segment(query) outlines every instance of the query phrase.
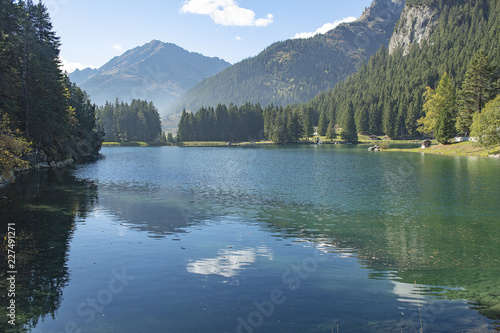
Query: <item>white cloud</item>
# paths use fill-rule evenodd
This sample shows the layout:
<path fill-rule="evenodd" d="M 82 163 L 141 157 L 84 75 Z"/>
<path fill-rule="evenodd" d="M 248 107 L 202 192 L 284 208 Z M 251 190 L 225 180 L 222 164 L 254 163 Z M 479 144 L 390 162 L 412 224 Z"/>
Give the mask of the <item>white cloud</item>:
<path fill-rule="evenodd" d="M 237 36 L 236 35 L 235 40 L 239 41 L 243 39 L 239 36 Z"/>
<path fill-rule="evenodd" d="M 97 68 L 97 67 L 90 65 L 84 65 L 80 63 L 70 62 L 69 62 L 61 56 L 59 58 L 61 62 L 61 66 L 63 70 L 69 73 L 71 73 L 75 70 L 78 69 L 82 70 L 82 69 L 90 67 L 91 68 Z"/>
<path fill-rule="evenodd" d="M 293 39 L 302 38 L 309 38 L 314 36 L 318 34 L 323 34 L 333 29 L 342 23 L 346 23 L 355 21 L 357 19 L 354 17 L 346 17 L 346 18 L 329 23 L 324 24 L 324 25 L 313 32 L 307 32 L 297 33 L 293 38 L 292 36 Z"/>
<path fill-rule="evenodd" d="M 114 49 L 118 51 L 122 51 L 123 49 L 123 47 L 119 45 L 113 45 L 113 49 Z"/>
<path fill-rule="evenodd" d="M 215 23 L 225 26 L 252 26 L 263 27 L 273 23 L 273 14 L 267 14 L 266 18 L 255 19 L 255 12 L 249 9 L 239 7 L 235 0 L 186 0 L 179 13 L 188 13 L 205 15 L 209 15 Z"/>

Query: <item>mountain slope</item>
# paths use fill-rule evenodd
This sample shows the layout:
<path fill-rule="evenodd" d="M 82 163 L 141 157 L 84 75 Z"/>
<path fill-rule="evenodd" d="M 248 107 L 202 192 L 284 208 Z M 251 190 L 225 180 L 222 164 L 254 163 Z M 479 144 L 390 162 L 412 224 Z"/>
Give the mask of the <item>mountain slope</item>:
<path fill-rule="evenodd" d="M 355 74 L 329 92 L 322 93 L 313 99 L 309 105 L 319 113 L 325 112 L 334 123 L 343 124 L 346 106 L 353 102 L 356 112 L 355 116 L 358 132 L 369 134 L 385 134 L 393 138 L 417 135 L 417 120 L 423 115 L 422 106 L 424 101 L 423 94 L 428 86 L 434 89 L 445 71 L 451 77 L 456 91 L 461 88 L 469 62 L 477 51 L 482 50 L 488 54 L 492 65 L 500 65 L 500 19 L 500 0 L 408 0 L 391 40 L 390 49 L 382 48 Z"/>
<path fill-rule="evenodd" d="M 97 70 L 86 69 L 82 71 L 76 71 L 70 74 L 70 78 L 89 94 L 94 103 L 103 104 L 107 101 L 113 101 L 117 98 L 128 103 L 133 99 L 145 99 L 153 102 L 161 112 L 181 94 L 201 80 L 217 73 L 230 65 L 230 64 L 218 58 L 209 58 L 197 53 L 191 53 L 173 44 L 154 40 L 149 43 L 126 52 L 122 55 L 114 58 Z"/>
<path fill-rule="evenodd" d="M 181 97 L 180 103 L 176 103 L 177 111 L 184 108 L 195 111 L 202 106 L 215 106 L 219 103 L 241 105 L 248 101 L 265 105 L 271 103 L 284 105 L 308 101 L 321 91 L 331 88 L 339 81 L 356 71 L 360 64 L 377 51 L 381 45 L 387 45 L 404 5 L 404 0 L 375 0 L 357 21 L 344 23 L 327 33 L 306 39 L 293 39 L 275 43 L 255 57 L 244 60 L 207 79 L 202 81 Z"/>

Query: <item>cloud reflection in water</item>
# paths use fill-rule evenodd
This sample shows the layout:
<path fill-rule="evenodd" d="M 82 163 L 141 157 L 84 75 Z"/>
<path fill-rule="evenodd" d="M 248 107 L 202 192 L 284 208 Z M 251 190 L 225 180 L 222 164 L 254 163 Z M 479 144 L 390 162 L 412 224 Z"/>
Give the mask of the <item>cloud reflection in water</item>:
<path fill-rule="evenodd" d="M 241 250 L 231 249 L 222 249 L 218 251 L 218 255 L 214 258 L 205 258 L 190 262 L 187 266 L 187 271 L 191 273 L 206 275 L 219 275 L 228 278 L 236 276 L 244 267 L 256 262 L 258 256 L 266 257 L 270 260 L 273 260 L 273 255 L 272 250 L 264 246 L 256 248 L 246 248 Z"/>

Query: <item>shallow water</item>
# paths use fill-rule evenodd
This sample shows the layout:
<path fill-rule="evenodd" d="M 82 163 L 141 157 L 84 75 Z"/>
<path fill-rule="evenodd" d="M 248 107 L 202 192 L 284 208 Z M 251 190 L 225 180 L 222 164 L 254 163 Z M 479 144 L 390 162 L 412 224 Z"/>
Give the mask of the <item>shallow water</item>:
<path fill-rule="evenodd" d="M 0 193 L 9 198 L 0 203 L 3 234 L 9 223 L 15 223 L 17 239 L 16 331 L 49 332 L 219 332 L 333 332 L 414 332 L 422 327 L 425 332 L 453 332 L 494 330 L 500 317 L 500 190 L 500 165 L 497 160 L 398 153 L 372 153 L 363 146 L 291 146 L 195 148 L 163 147 L 133 148 L 103 148 L 101 160 L 69 169 L 29 174 Z M 3 311 L 0 325 L 10 328 Z M 6 295 L 2 300 L 2 312 L 8 303 Z"/>

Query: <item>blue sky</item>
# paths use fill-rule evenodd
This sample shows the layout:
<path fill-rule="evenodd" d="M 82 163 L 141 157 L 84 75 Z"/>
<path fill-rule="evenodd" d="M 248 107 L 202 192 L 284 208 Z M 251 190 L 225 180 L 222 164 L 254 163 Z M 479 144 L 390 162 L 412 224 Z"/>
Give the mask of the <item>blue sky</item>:
<path fill-rule="evenodd" d="M 112 58 L 121 54 L 127 50 L 144 44 L 154 39 L 174 43 L 187 50 L 208 56 L 222 58 L 231 64 L 256 55 L 272 43 L 299 36 L 307 37 L 318 31 L 328 30 L 337 22 L 354 19 L 361 15 L 364 8 L 369 6 L 372 0 L 189 0 L 144 0 L 140 1 L 114 0 L 41 0 L 48 7 L 54 28 L 62 43 L 61 56 L 67 70 L 71 71 L 78 67 L 100 67 Z"/>

